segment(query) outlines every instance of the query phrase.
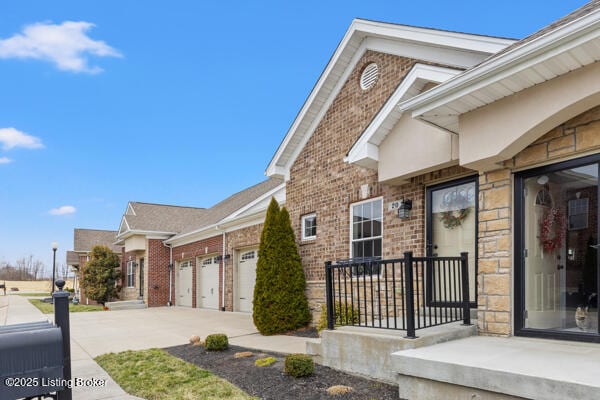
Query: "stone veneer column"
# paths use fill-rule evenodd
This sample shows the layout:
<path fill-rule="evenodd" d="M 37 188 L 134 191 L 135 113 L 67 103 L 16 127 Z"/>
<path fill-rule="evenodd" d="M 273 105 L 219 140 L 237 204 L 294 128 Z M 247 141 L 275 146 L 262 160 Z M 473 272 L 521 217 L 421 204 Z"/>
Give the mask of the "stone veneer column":
<path fill-rule="evenodd" d="M 511 332 L 511 289 L 512 259 L 512 226 L 511 221 L 512 199 L 512 185 L 511 172 L 508 168 L 480 174 L 479 181 L 479 212 L 478 253 L 479 257 L 478 270 L 478 324 L 479 332 L 483 334 L 508 336 Z"/>

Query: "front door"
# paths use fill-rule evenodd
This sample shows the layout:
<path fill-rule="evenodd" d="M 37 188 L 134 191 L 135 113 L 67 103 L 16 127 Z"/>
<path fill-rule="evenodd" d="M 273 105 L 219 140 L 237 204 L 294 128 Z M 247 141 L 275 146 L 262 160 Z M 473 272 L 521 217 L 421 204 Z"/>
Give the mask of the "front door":
<path fill-rule="evenodd" d="M 591 341 L 600 342 L 598 323 L 598 266 L 597 245 L 599 236 L 598 211 L 598 184 L 600 156 L 582 158 L 522 172 L 515 175 L 515 333 L 519 335 Z"/>
<path fill-rule="evenodd" d="M 477 234 L 477 176 L 428 187 L 427 192 L 427 256 L 452 257 L 460 256 L 460 252 L 468 252 L 469 280 L 469 296 L 473 307 L 476 307 L 476 274 L 477 268 L 476 264 L 477 256 L 476 252 Z M 436 279 L 435 270 L 428 278 L 427 286 L 430 293 L 440 292 L 437 286 L 445 284 L 440 280 Z M 451 280 L 455 277 L 446 277 Z M 451 294 L 452 299 L 457 297 Z"/>

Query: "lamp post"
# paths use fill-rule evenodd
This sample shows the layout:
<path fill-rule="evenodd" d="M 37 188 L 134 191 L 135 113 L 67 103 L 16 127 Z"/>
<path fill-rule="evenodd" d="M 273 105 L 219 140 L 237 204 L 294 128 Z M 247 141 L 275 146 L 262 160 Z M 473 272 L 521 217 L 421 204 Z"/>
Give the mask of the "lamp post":
<path fill-rule="evenodd" d="M 53 243 L 52 241 L 53 259 L 53 272 L 52 279 L 51 294 L 54 294 L 55 284 L 56 255 L 56 253 L 58 246 L 58 244 L 55 240 Z"/>

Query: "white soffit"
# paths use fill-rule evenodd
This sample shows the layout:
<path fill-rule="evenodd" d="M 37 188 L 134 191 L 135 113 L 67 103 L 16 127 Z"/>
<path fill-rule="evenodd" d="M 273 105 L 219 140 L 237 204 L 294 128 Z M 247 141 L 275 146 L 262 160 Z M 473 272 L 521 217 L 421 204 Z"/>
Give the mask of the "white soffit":
<path fill-rule="evenodd" d="M 354 67 L 366 50 L 371 50 L 405 56 L 432 62 L 448 64 L 461 68 L 468 68 L 512 44 L 515 40 L 453 32 L 355 19 L 341 41 L 278 148 L 266 170 L 266 175 L 289 178 L 289 170 L 292 164 L 314 131 Z"/>
<path fill-rule="evenodd" d="M 596 10 L 584 16 L 501 54 L 488 60 L 429 91 L 404 102 L 401 107 L 412 110 L 412 116 L 429 122 L 452 132 L 458 132 L 458 116 L 526 89 L 600 60 L 600 10 Z"/>
<path fill-rule="evenodd" d="M 378 147 L 400 119 L 404 110 L 397 106 L 398 104 L 421 93 L 424 87 L 429 83 L 434 83 L 438 84 L 450 79 L 460 73 L 460 70 L 417 63 L 412 68 L 395 91 L 372 121 L 356 143 L 353 146 L 345 158 L 344 162 L 354 163 L 369 168 L 377 168 L 378 158 Z"/>

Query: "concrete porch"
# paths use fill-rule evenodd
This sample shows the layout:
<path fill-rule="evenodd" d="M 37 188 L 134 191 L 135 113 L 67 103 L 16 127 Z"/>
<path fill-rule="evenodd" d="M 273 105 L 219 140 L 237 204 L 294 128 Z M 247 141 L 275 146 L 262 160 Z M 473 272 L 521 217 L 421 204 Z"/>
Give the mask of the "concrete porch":
<path fill-rule="evenodd" d="M 519 398 L 553 400 L 576 399 L 600 399 L 600 344 L 595 344 L 515 337 L 507 338 L 474 336 L 430 346 L 399 351 L 391 355 L 391 367 L 397 375 L 400 398 L 421 400 L 447 398 L 464 399 L 512 399 Z"/>
<path fill-rule="evenodd" d="M 405 339 L 406 331 L 402 330 L 397 330 L 348 326 L 337 327 L 333 330 L 321 330 L 321 338 L 307 340 L 306 353 L 312 355 L 316 362 L 335 369 L 371 378 L 392 384 L 397 384 L 397 372 L 392 369 L 392 353 L 402 350 L 419 348 L 475 335 L 477 331 L 475 320 L 473 325 L 465 326 L 458 322 L 417 330 L 417 339 Z"/>

